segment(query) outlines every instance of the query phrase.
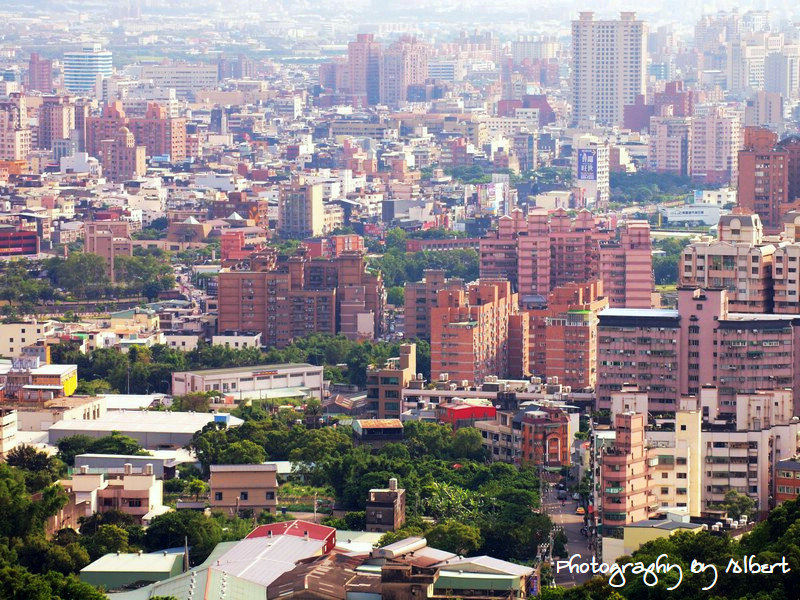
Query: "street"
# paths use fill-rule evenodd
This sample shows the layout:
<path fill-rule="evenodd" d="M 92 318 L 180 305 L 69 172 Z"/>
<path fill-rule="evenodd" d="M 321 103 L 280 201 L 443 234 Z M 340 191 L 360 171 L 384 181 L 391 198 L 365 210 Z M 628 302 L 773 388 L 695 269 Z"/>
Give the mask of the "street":
<path fill-rule="evenodd" d="M 549 487 L 545 499 L 545 510 L 551 517 L 555 525 L 562 527 L 567 537 L 567 556 L 559 558 L 566 560 L 574 554 L 581 554 L 581 559 L 574 559 L 573 564 L 590 561 L 594 552 L 587 548 L 588 538 L 580 534 L 580 530 L 584 523 L 583 516 L 575 513 L 578 503 L 570 499 L 565 502 L 565 506 L 561 506 L 561 501 L 557 499 L 557 492 L 553 487 Z M 564 569 L 561 573 L 555 572 L 557 560 L 554 556 L 553 569 L 556 583 L 563 587 L 571 587 L 582 584 L 591 578 L 591 574 L 571 573 Z"/>

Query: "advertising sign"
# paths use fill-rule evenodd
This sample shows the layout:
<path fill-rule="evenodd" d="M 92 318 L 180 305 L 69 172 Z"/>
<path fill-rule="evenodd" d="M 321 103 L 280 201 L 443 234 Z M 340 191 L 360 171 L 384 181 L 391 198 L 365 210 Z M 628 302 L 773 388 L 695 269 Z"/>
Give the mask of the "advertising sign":
<path fill-rule="evenodd" d="M 593 149 L 578 149 L 578 157 L 577 180 L 589 180 L 593 181 L 597 180 L 597 150 Z"/>

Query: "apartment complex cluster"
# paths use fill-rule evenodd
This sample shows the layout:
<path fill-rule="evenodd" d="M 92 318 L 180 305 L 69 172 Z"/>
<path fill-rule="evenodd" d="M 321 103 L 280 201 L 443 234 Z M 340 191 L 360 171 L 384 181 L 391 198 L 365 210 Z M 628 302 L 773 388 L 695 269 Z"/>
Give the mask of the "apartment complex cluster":
<path fill-rule="evenodd" d="M 414 27 L 388 13 L 371 22 L 248 10 L 246 26 L 212 2 L 208 10 L 223 26 L 157 16 L 150 4 L 136 0 L 98 9 L 93 18 L 11 16 L 0 49 L 0 259 L 24 258 L 32 279 L 46 281 L 48 259 L 82 252 L 99 256 L 112 286 L 125 277 L 120 265 L 139 255 L 171 260 L 177 283 L 151 303 L 114 306 L 108 314 L 1 324 L 2 454 L 24 441 L 52 445 L 65 436 L 121 432 L 168 456 L 108 458 L 100 475 L 97 457 L 84 457 L 64 486 L 71 498 L 60 523 L 116 507 L 145 523 L 164 508 L 160 474 L 173 472 L 192 434 L 211 423 L 240 424 L 221 414 L 180 415 L 143 410 L 168 401 L 161 394 L 81 396 L 76 365 L 51 365 L 48 347 L 65 342 L 82 352 L 163 345 L 186 353 L 208 344 L 236 349 L 285 348 L 311 334 L 340 335 L 352 341 L 400 342 L 398 355 L 368 368 L 362 388 L 327 382 L 322 365 L 280 364 L 174 372 L 148 384 L 176 395 L 211 393 L 215 411 L 262 400 L 319 398 L 325 417 L 352 418 L 356 443 L 374 448 L 402 440 L 403 422 L 419 420 L 477 429 L 490 460 L 556 469 L 576 465 L 595 480 L 585 522 L 613 536 L 669 512 L 695 518 L 711 514 L 731 489 L 756 500 L 758 516 L 799 492 L 800 408 L 800 25 L 764 11 L 722 12 L 699 17 L 690 36 L 669 24 L 652 27 L 631 11 L 609 19 L 583 10 L 524 35 L 455 30 L 451 23 Z M 225 585 L 267 597 L 317 594 L 310 582 L 334 572 L 338 588 L 325 597 L 450 597 L 483 579 L 512 597 L 524 597 L 530 570 L 483 557 L 460 559 L 413 539 L 359 553 L 317 524 L 268 528 L 226 549 L 193 573 L 176 573 L 174 563 L 158 559 L 165 578 L 146 593 L 184 597 L 184 590 Z M 277 465 L 212 466 L 209 506 L 226 511 L 277 509 Z M 405 500 L 392 483 L 369 494 L 370 532 L 397 529 Z M 659 239 L 684 235 L 672 289 L 655 288 L 654 257 L 664 258 Z M 433 257 L 456 257 L 473 267 L 469 277 L 452 277 Z M 670 185 L 683 195 L 662 201 Z M 422 344 L 430 343 L 429 371 Z"/>

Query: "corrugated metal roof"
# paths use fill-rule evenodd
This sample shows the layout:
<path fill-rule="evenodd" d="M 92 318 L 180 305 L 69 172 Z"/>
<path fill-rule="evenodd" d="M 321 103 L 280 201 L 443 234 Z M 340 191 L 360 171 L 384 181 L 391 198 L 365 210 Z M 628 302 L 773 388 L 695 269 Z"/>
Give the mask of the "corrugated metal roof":
<path fill-rule="evenodd" d="M 519 565 L 491 557 L 487 556 L 478 556 L 476 557 L 449 560 L 444 564 L 437 565 L 442 569 L 451 569 L 460 570 L 472 573 L 493 573 L 505 575 L 526 576 L 534 572 L 532 568 Z"/>
<path fill-rule="evenodd" d="M 124 553 L 118 554 L 114 553 L 106 554 L 82 569 L 81 572 L 167 572 L 171 571 L 176 561 L 182 560 L 183 552 L 179 554 L 149 553 Z"/>
<path fill-rule="evenodd" d="M 245 472 L 254 471 L 277 472 L 277 466 L 272 463 L 263 463 L 261 464 L 229 464 L 211 465 L 210 470 L 212 473 L 217 472 Z"/>
<path fill-rule="evenodd" d="M 211 569 L 225 573 L 266 586 L 284 573 L 294 568 L 297 561 L 313 556 L 321 552 L 325 542 L 320 540 L 307 539 L 291 536 L 278 536 L 271 538 L 254 538 L 242 540 L 226 553 L 219 557 Z"/>

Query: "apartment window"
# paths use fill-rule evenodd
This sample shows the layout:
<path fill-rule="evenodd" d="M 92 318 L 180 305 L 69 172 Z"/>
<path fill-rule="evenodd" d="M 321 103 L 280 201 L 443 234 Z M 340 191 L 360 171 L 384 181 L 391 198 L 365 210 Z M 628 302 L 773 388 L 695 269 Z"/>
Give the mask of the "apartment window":
<path fill-rule="evenodd" d="M 667 472 L 662 472 L 662 479 L 668 479 L 669 475 L 669 473 Z"/>
<path fill-rule="evenodd" d="M 265 496 L 266 498 L 266 500 L 274 500 L 275 498 L 275 493 L 271 491 L 267 491 Z"/>
<path fill-rule="evenodd" d="M 246 491 L 242 491 L 241 490 L 239 499 L 242 501 L 247 501 L 249 498 L 249 493 Z"/>
<path fill-rule="evenodd" d="M 681 431 L 685 431 L 687 430 L 687 426 L 684 424 L 683 423 L 680 427 Z"/>
<path fill-rule="evenodd" d="M 669 488 L 667 487 L 662 487 L 660 488 L 662 496 L 663 495 L 665 495 L 669 493 Z"/>
<path fill-rule="evenodd" d="M 683 472 L 679 472 L 678 474 L 677 472 L 677 478 L 680 479 L 687 479 L 687 473 Z"/>
<path fill-rule="evenodd" d="M 223 498 L 223 493 L 221 492 L 215 492 L 214 495 L 214 500 L 217 501 L 221 501 Z"/>
<path fill-rule="evenodd" d="M 128 503 L 129 507 L 141 507 L 142 503 L 141 499 L 130 499 Z"/>

